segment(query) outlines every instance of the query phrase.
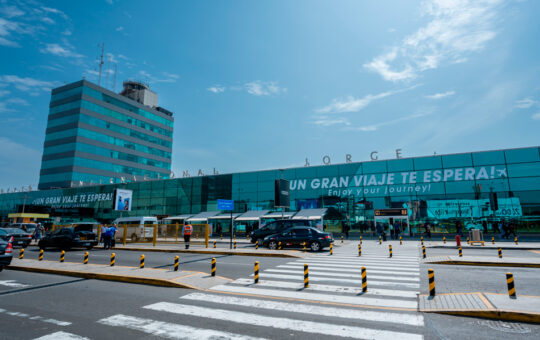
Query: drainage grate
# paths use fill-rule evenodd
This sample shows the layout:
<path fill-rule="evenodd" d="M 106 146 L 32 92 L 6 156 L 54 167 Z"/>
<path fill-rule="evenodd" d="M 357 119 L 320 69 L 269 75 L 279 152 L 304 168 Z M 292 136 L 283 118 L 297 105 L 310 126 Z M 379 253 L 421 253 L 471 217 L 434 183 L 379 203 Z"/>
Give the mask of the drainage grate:
<path fill-rule="evenodd" d="M 484 325 L 492 329 L 508 333 L 515 333 L 522 334 L 531 333 L 531 329 L 519 323 L 506 322 L 497 320 L 482 320 L 477 322 L 481 325 Z"/>

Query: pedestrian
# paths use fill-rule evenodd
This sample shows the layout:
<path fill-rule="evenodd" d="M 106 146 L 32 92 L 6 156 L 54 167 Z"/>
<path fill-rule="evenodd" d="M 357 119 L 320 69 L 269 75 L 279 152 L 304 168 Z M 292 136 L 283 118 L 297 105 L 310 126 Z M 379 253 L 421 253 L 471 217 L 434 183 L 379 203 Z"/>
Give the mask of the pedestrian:
<path fill-rule="evenodd" d="M 103 247 L 105 250 L 110 248 L 111 239 L 109 229 L 105 226 L 101 229 L 105 231 L 102 231 L 103 243 Z"/>
<path fill-rule="evenodd" d="M 395 236 L 395 232 L 394 227 L 392 222 L 390 222 L 389 225 L 389 230 L 392 241 L 393 240 Z"/>
<path fill-rule="evenodd" d="M 100 234 L 100 238 L 99 243 L 105 245 L 105 236 L 107 229 L 106 225 L 101 225 Z"/>
<path fill-rule="evenodd" d="M 192 225 L 188 224 L 185 222 L 186 224 L 184 225 L 182 233 L 183 233 L 185 244 L 185 249 L 189 249 L 190 241 L 190 239 L 193 229 Z"/>
<path fill-rule="evenodd" d="M 487 222 L 485 219 L 482 223 L 483 229 L 484 234 L 487 234 L 488 233 L 488 229 Z"/>
<path fill-rule="evenodd" d="M 112 247 L 115 247 L 115 238 L 117 230 L 116 225 L 113 224 L 108 230 L 108 232 L 110 236 L 110 240 L 109 249 Z"/>
<path fill-rule="evenodd" d="M 345 222 L 343 222 L 342 227 L 342 231 L 348 241 L 349 235 L 349 229 L 350 229 L 348 224 L 345 220 Z"/>
<path fill-rule="evenodd" d="M 429 222 L 425 224 L 425 229 L 426 235 L 431 241 L 431 227 L 429 223 Z"/>
<path fill-rule="evenodd" d="M 460 221 L 456 221 L 456 232 L 459 236 L 463 236 L 462 233 L 462 228 L 461 223 Z"/>
<path fill-rule="evenodd" d="M 395 223 L 394 221 L 394 231 L 395 239 L 398 239 L 401 232 L 400 227 L 400 223 L 396 221 Z"/>

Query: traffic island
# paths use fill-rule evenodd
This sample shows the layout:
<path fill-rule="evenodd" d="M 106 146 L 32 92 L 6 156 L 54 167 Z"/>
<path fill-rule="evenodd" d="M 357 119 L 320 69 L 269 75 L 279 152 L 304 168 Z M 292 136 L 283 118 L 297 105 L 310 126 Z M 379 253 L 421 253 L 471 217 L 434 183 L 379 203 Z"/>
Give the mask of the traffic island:
<path fill-rule="evenodd" d="M 440 256 L 428 257 L 421 262 L 425 263 L 436 264 L 457 265 L 480 266 L 516 267 L 540 268 L 540 258 L 529 257 L 525 258 L 506 257 L 500 258 L 493 256 Z"/>
<path fill-rule="evenodd" d="M 440 294 L 433 297 L 426 295 L 419 295 L 419 312 L 444 314 L 501 320 L 534 323 L 540 323 L 540 296 L 532 296 L 520 295 L 516 298 L 510 298 L 507 294 L 484 293 L 476 292 L 474 293 L 458 293 Z"/>
<path fill-rule="evenodd" d="M 224 277 L 216 276 L 212 277 L 209 273 L 190 271 L 174 271 L 170 270 L 149 268 L 141 269 L 137 267 L 117 266 L 112 266 L 93 264 L 85 264 L 69 262 L 62 262 L 27 260 L 20 260 L 14 258 L 11 264 L 6 269 L 70 276 L 91 279 L 151 285 L 156 286 L 205 290 L 216 285 L 226 284 L 232 280 Z"/>
<path fill-rule="evenodd" d="M 477 244 L 473 245 L 469 245 L 466 241 L 461 240 L 461 245 L 462 249 L 481 249 L 496 250 L 500 248 L 503 250 L 540 250 L 540 242 L 523 242 L 519 241 L 517 245 L 513 242 L 507 241 L 496 241 L 494 245 L 490 240 L 484 240 L 484 245 Z M 425 242 L 427 248 L 457 249 L 456 242 L 452 239 L 453 240 L 448 240 L 446 244 L 441 241 L 429 241 Z"/>

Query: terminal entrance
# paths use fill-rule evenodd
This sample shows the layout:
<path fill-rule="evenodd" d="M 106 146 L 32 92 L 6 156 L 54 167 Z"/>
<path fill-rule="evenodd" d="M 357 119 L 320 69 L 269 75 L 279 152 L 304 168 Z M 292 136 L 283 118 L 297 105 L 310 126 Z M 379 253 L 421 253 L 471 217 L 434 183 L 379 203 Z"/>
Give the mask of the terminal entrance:
<path fill-rule="evenodd" d="M 402 227 L 404 222 L 406 226 L 406 231 L 409 236 L 412 234 L 410 229 L 408 213 L 407 209 L 374 209 L 374 222 L 376 226 L 378 222 L 379 223 L 384 223 L 393 224 L 397 220 Z M 403 228 L 400 229 L 403 231 Z"/>

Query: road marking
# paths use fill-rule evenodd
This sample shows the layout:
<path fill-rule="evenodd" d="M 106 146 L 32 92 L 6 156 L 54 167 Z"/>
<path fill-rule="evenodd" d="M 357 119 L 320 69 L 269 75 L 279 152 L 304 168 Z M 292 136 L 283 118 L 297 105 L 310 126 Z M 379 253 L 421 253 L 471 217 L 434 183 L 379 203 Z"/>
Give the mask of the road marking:
<path fill-rule="evenodd" d="M 312 272 L 309 276 L 310 281 L 323 281 L 340 282 L 359 283 L 359 279 L 350 279 L 329 277 L 319 276 L 315 276 Z M 384 276 L 372 275 L 368 273 L 368 285 L 371 279 L 387 281 L 397 280 L 402 281 L 418 282 L 421 280 L 418 278 L 407 278 Z M 264 272 L 259 274 L 260 277 L 275 278 L 284 279 L 299 280 L 303 280 L 302 272 L 300 272 L 300 277 L 299 275 L 295 275 L 273 274 Z M 253 274 L 249 275 L 253 277 Z"/>
<path fill-rule="evenodd" d="M 396 272 L 392 270 L 383 270 L 373 269 L 373 267 L 367 267 L 368 276 L 371 273 L 378 274 L 382 274 L 389 275 L 388 279 L 392 279 L 409 280 L 418 281 L 419 273 L 409 272 Z M 313 265 L 309 265 L 309 270 L 317 270 L 325 272 L 355 273 L 359 273 L 361 271 L 361 267 L 353 268 L 334 268 L 330 266 Z M 275 268 L 281 268 L 294 269 L 303 268 L 303 264 L 299 263 L 290 263 L 292 264 L 280 265 Z"/>
<path fill-rule="evenodd" d="M 380 312 L 360 310 L 329 307 L 323 307 L 319 305 L 315 305 L 292 303 L 246 298 L 230 296 L 200 293 L 192 293 L 179 298 L 185 300 L 209 302 L 227 305 L 234 305 L 255 308 L 300 313 L 342 318 L 347 319 L 362 320 L 393 323 L 417 326 L 423 326 L 424 322 L 423 316 L 418 313 L 410 313 Z"/>
<path fill-rule="evenodd" d="M 246 285 L 255 287 L 260 286 L 278 288 L 294 289 L 298 290 L 303 288 L 303 284 L 300 284 L 292 282 L 276 281 L 267 280 L 261 281 L 255 285 L 252 279 L 237 279 L 231 283 L 233 284 Z M 338 293 L 349 293 L 357 295 L 362 293 L 362 287 L 350 287 L 330 285 L 310 284 L 308 288 L 303 291 L 318 291 Z M 380 289 L 370 288 L 366 294 L 367 296 L 374 295 L 389 296 L 407 298 L 416 298 L 419 292 L 398 290 Z"/>
<path fill-rule="evenodd" d="M 212 291 L 220 291 L 238 293 L 247 293 L 265 296 L 301 299 L 306 300 L 328 302 L 342 303 L 351 305 L 402 308 L 417 309 L 417 301 L 394 300 L 373 298 L 374 297 L 360 296 L 334 295 L 313 293 L 301 291 L 292 291 L 268 289 L 260 288 L 244 287 L 224 285 L 219 285 L 209 289 Z"/>
<path fill-rule="evenodd" d="M 343 264 L 350 264 L 354 265 L 359 264 L 363 264 L 361 265 L 368 264 L 375 265 L 383 267 L 388 266 L 396 266 L 408 268 L 419 268 L 419 263 L 411 263 L 393 262 L 388 262 L 368 260 L 361 259 L 357 260 L 340 261 L 329 259 L 304 259 L 309 262 L 313 262 Z M 299 261 L 304 261 L 304 260 L 296 260 Z"/>
<path fill-rule="evenodd" d="M 362 258 L 374 260 L 382 260 L 393 261 L 395 260 L 405 262 L 415 262 L 417 263 L 419 258 L 416 256 L 412 257 L 396 256 L 391 259 L 386 255 L 375 256 L 371 255 L 365 255 L 365 252 L 370 250 L 363 249 L 363 255 L 360 257 Z M 331 255 L 333 256 L 327 255 L 323 255 L 325 256 L 311 256 L 307 258 L 321 258 L 326 259 L 331 258 L 340 259 L 357 259 L 361 258 L 357 256 L 353 256 Z"/>
<path fill-rule="evenodd" d="M 389 281 L 383 281 L 371 280 L 372 277 L 370 276 L 369 284 L 376 286 L 403 287 L 401 288 L 418 288 L 420 287 L 419 283 L 412 283 Z M 319 276 L 322 282 L 324 276 L 329 276 L 332 278 L 340 277 L 349 278 L 356 278 L 356 280 L 346 280 L 346 282 L 352 282 L 360 284 L 361 282 L 361 275 L 348 274 L 334 273 L 326 273 L 314 271 L 310 271 L 310 277 L 313 275 Z M 268 269 L 262 273 L 270 272 L 275 273 L 298 274 L 298 271 L 288 270 L 282 270 Z M 340 282 L 341 280 L 337 279 L 331 281 L 335 282 Z M 392 276 L 385 279 L 393 280 Z M 303 279 L 303 277 L 300 278 Z"/>
<path fill-rule="evenodd" d="M 262 338 L 257 338 L 221 331 L 209 329 L 198 328 L 182 325 L 164 322 L 118 314 L 100 320 L 97 322 L 105 325 L 121 327 L 139 331 L 155 336 L 172 339 L 202 339 L 213 340 L 218 339 L 222 340 L 231 339 L 229 340 L 238 339 L 242 340 L 255 339 L 264 339 Z"/>
<path fill-rule="evenodd" d="M 36 340 L 89 340 L 89 338 L 84 337 L 76 335 L 71 333 L 60 331 L 58 332 L 53 333 L 37 338 L 33 339 Z"/>
<path fill-rule="evenodd" d="M 9 287 L 18 288 L 24 288 L 32 286 L 30 285 L 20 283 L 18 283 L 14 280 L 0 280 L 0 285 Z"/>
<path fill-rule="evenodd" d="M 6 313 L 7 315 L 20 317 L 27 318 L 31 320 L 36 320 L 49 323 L 55 324 L 61 326 L 67 326 L 71 325 L 71 322 L 62 321 L 48 318 L 46 319 L 40 316 L 32 316 L 28 314 L 19 312 L 13 312 L 5 310 L 0 308 L 0 313 Z"/>
<path fill-rule="evenodd" d="M 423 336 L 418 334 L 406 333 L 340 325 L 329 324 L 325 323 L 299 320 L 278 317 L 264 316 L 251 313 L 238 312 L 234 311 L 178 304 L 166 302 L 162 302 L 142 307 L 147 309 L 206 318 L 256 326 L 268 327 L 310 333 L 345 337 L 361 339 L 386 339 L 390 340 L 401 339 L 423 339 Z"/>
<path fill-rule="evenodd" d="M 367 269 L 384 270 L 395 272 L 399 272 L 400 275 L 418 275 L 419 268 L 407 268 L 388 266 L 384 266 L 365 264 L 360 263 L 356 264 L 336 264 L 329 262 L 317 262 L 307 260 L 309 261 L 296 261 L 287 264 L 292 265 L 296 264 L 298 265 L 302 265 L 306 263 L 311 266 L 311 265 L 315 266 L 320 266 L 324 267 L 324 266 L 336 268 L 348 268 L 352 269 L 356 267 L 359 270 L 361 266 L 365 266 Z"/>

